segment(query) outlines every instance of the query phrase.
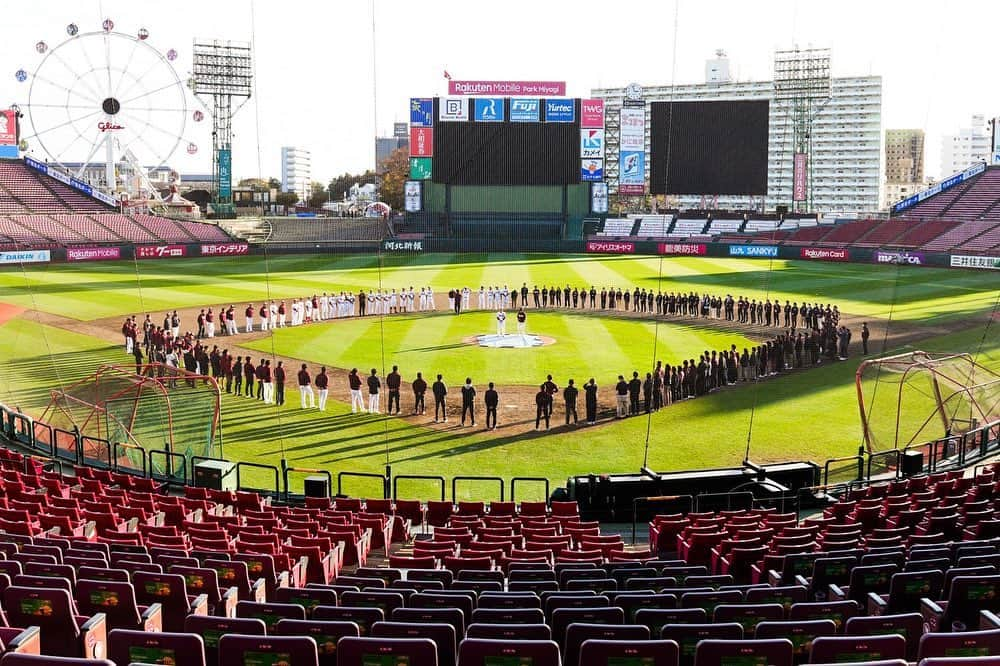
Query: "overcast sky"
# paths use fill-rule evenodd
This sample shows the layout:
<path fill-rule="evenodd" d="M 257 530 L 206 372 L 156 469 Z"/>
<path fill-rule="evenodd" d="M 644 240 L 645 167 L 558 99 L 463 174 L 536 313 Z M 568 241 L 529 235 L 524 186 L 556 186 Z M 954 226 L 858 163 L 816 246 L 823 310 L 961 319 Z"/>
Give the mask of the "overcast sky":
<path fill-rule="evenodd" d="M 113 18 L 116 30 L 133 33 L 143 26 L 150 31 L 149 43 L 164 52 L 173 47 L 180 54 L 174 64 L 182 80 L 189 74 L 193 39 L 216 38 L 256 42 L 257 94 L 235 117 L 234 177 L 280 176 L 280 146 L 295 145 L 312 150 L 314 179 L 324 181 L 340 173 L 374 166 L 374 135 L 390 133 L 394 121 L 407 121 L 407 98 L 445 93 L 444 68 L 458 79 L 566 80 L 570 96 L 587 96 L 592 87 L 641 83 L 701 82 L 706 61 L 718 47 L 730 54 L 734 76 L 745 81 L 771 78 L 773 50 L 794 46 L 832 47 L 834 76 L 877 74 L 883 76 L 883 128 L 922 127 L 928 134 L 926 161 L 928 175 L 938 175 L 941 137 L 969 124 L 972 113 L 1000 114 L 1000 90 L 995 83 L 993 28 L 1000 23 L 1000 1 L 974 0 L 957 5 L 919 0 L 763 0 L 636 0 L 628 2 L 509 0 L 501 2 L 374 0 L 338 1 L 178 0 L 168 3 L 142 0 L 46 0 L 24 3 L 5 0 L 0 40 L 0 106 L 26 99 L 26 88 L 13 77 L 19 66 L 33 72 L 41 59 L 33 47 L 42 38 L 54 47 L 66 38 L 65 24 L 75 21 L 83 32 L 99 28 L 102 17 Z M 210 124 L 190 125 L 185 137 L 201 147 L 195 158 L 180 149 L 169 162 L 184 173 L 210 173 Z"/>

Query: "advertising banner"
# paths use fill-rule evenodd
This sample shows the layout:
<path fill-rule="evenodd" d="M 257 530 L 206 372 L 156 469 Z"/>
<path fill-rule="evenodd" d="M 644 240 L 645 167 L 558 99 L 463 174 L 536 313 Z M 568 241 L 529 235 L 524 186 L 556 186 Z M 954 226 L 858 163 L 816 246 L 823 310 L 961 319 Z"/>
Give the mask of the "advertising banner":
<path fill-rule="evenodd" d="M 589 129 L 592 128 L 604 128 L 604 115 L 605 113 L 604 100 L 598 99 L 583 99 L 581 102 L 581 128 Z"/>
<path fill-rule="evenodd" d="M 898 264 L 923 265 L 925 261 L 925 257 L 922 252 L 912 251 L 876 251 L 873 255 L 873 262 L 883 264 Z"/>
<path fill-rule="evenodd" d="M 619 161 L 619 192 L 631 194 L 644 194 L 645 155 L 644 151 L 621 151 Z"/>
<path fill-rule="evenodd" d="M 608 188 L 607 183 L 601 182 L 591 183 L 591 213 L 598 214 L 606 214 L 608 211 Z"/>
<path fill-rule="evenodd" d="M 110 260 L 120 259 L 121 255 L 121 247 L 93 247 L 87 248 L 71 247 L 67 249 L 67 261 L 87 261 Z"/>
<path fill-rule="evenodd" d="M 952 267 L 981 269 L 994 270 L 1000 270 L 1000 257 L 979 256 L 953 255 L 950 258 L 950 264 Z"/>
<path fill-rule="evenodd" d="M 468 98 L 463 98 L 445 97 L 440 100 L 439 107 L 439 121 L 451 122 L 462 121 L 466 121 L 469 119 Z"/>
<path fill-rule="evenodd" d="M 202 244 L 200 248 L 200 254 L 203 256 L 236 256 L 249 254 L 249 244 L 245 243 L 220 243 L 218 244 Z"/>
<path fill-rule="evenodd" d="M 512 96 L 516 95 L 545 97 L 550 96 L 561 96 L 566 94 L 566 83 L 561 81 L 499 81 L 489 80 L 485 81 L 469 80 L 448 80 L 448 95 L 491 95 Z"/>
<path fill-rule="evenodd" d="M 604 177 L 603 164 L 603 159 L 583 159 L 581 162 L 581 182 L 591 182 L 602 181 Z"/>
<path fill-rule="evenodd" d="M 575 104 L 573 99 L 565 98 L 545 99 L 545 118 L 546 122 L 558 122 L 571 123 L 575 121 Z"/>
<path fill-rule="evenodd" d="M 757 257 L 776 258 L 778 255 L 778 247 L 766 245 L 731 245 L 729 248 L 729 255 L 736 257 Z"/>
<path fill-rule="evenodd" d="M 135 248 L 135 257 L 141 259 L 172 258 L 186 256 L 187 252 L 186 246 L 182 245 L 155 245 L 151 246 L 139 246 Z"/>
<path fill-rule="evenodd" d="M 428 127 L 411 127 L 409 131 L 409 147 L 411 157 L 429 157 L 433 156 L 433 129 Z"/>
<path fill-rule="evenodd" d="M 587 244 L 587 253 L 594 253 L 619 254 L 631 254 L 635 252 L 635 244 L 631 242 L 613 242 L 589 241 Z"/>
<path fill-rule="evenodd" d="M 800 248 L 800 257 L 803 259 L 831 261 L 849 261 L 849 253 L 847 249 L 841 248 Z"/>
<path fill-rule="evenodd" d="M 30 250 L 28 251 L 10 251 L 0 252 L 0 264 L 33 263 L 42 263 L 49 262 L 51 258 L 49 250 Z"/>
<path fill-rule="evenodd" d="M 645 109 L 641 107 L 623 107 L 620 111 L 620 151 L 645 151 Z"/>
<path fill-rule="evenodd" d="M 432 176 L 432 159 L 428 157 L 410 157 L 410 179 L 415 180 L 429 180 Z"/>
<path fill-rule="evenodd" d="M 540 100 L 528 98 L 512 98 L 510 102 L 510 122 L 538 122 L 540 119 Z"/>
<path fill-rule="evenodd" d="M 231 149 L 218 149 L 218 175 L 219 179 L 218 192 L 219 197 L 227 198 L 232 196 L 232 182 L 231 153 Z"/>
<path fill-rule="evenodd" d="M 418 212 L 422 210 L 422 182 L 417 180 L 409 180 L 404 182 L 404 208 L 405 212 L 414 213 Z"/>
<path fill-rule="evenodd" d="M 393 240 L 384 240 L 382 248 L 384 252 L 423 252 L 422 240 L 409 241 Z"/>
<path fill-rule="evenodd" d="M 803 153 L 795 153 L 793 160 L 793 201 L 799 202 L 806 200 L 807 190 L 807 154 Z"/>
<path fill-rule="evenodd" d="M 707 246 L 703 244 L 677 243 L 660 243 L 658 246 L 658 254 L 664 254 L 687 255 L 705 255 L 707 252 Z"/>
<path fill-rule="evenodd" d="M 504 119 L 504 99 L 500 97 L 490 97 L 488 98 L 475 98 L 473 101 L 473 108 L 474 112 L 473 119 L 477 122 L 502 122 Z"/>
<path fill-rule="evenodd" d="M 603 159 L 605 150 L 605 131 L 602 129 L 581 129 L 580 154 L 581 158 L 598 158 Z"/>
<path fill-rule="evenodd" d="M 892 212 L 896 213 L 911 207 L 924 200 L 934 195 L 951 188 L 985 171 L 986 166 L 984 162 L 980 162 L 971 166 L 963 172 L 952 175 L 938 183 L 893 205 Z"/>
<path fill-rule="evenodd" d="M 428 98 L 411 98 L 410 103 L 410 125 L 417 127 L 433 127 L 433 100 Z"/>
<path fill-rule="evenodd" d="M 15 111 L 7 109 L 8 110 L 0 110 L 0 145 L 16 145 L 17 141 L 17 120 Z"/>
<path fill-rule="evenodd" d="M 992 153 L 991 164 L 995 165 L 1000 164 L 1000 131 L 998 131 L 1000 121 L 1000 117 L 995 117 L 993 120 L 993 132 Z"/>

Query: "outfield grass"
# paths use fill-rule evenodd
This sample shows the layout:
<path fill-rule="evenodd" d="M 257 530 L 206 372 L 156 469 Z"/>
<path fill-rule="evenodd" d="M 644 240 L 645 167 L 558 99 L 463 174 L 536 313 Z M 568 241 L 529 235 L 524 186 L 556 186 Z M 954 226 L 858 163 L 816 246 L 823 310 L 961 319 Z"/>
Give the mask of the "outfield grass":
<path fill-rule="evenodd" d="M 680 257 L 619 257 L 498 254 L 480 255 L 433 254 L 408 256 L 293 255 L 121 262 L 101 262 L 0 269 L 0 301 L 84 320 L 194 306 L 252 302 L 351 289 L 432 285 L 440 293 L 450 288 L 494 283 L 556 285 L 642 287 L 665 291 L 673 290 L 741 294 L 748 297 L 838 304 L 844 312 L 923 324 L 961 317 L 993 306 L 996 275 L 989 271 L 964 271 L 915 267 L 798 261 Z"/>
<path fill-rule="evenodd" d="M 527 331 L 556 339 L 555 345 L 529 349 L 490 349 L 462 343 L 469 336 L 495 332 L 495 320 L 492 312 L 472 311 L 458 316 L 448 313 L 401 315 L 382 322 L 376 317 L 334 322 L 326 325 L 279 329 L 273 336 L 242 345 L 264 353 L 311 360 L 327 366 L 342 368 L 358 367 L 364 375 L 373 367 L 382 372 L 395 364 L 408 379 L 421 370 L 426 378 L 441 372 L 456 386 L 470 376 L 479 384 L 493 380 L 499 385 L 537 385 L 550 373 L 558 375 L 564 384 L 567 377 L 575 377 L 579 384 L 594 376 L 606 382 L 618 373 L 631 375 L 632 370 L 652 370 L 655 358 L 673 364 L 704 350 L 728 349 L 734 343 L 739 350 L 756 344 L 741 334 L 681 324 L 559 313 L 530 313 Z M 508 332 L 516 331 L 516 323 L 508 324 Z"/>
<path fill-rule="evenodd" d="M 284 408 L 266 407 L 257 401 L 223 397 L 222 438 L 226 457 L 276 464 L 284 457 L 293 466 L 381 473 L 389 463 L 394 474 L 544 476 L 560 483 L 571 474 L 636 471 L 643 462 L 661 471 L 740 464 L 746 454 L 757 462 L 797 459 L 823 460 L 856 452 L 861 436 L 853 379 L 859 359 L 855 359 L 678 404 L 652 416 L 596 427 L 516 438 L 457 429 L 437 430 L 382 417 L 354 417 L 343 403 L 331 403 L 326 414 L 299 411 L 295 394 Z M 692 289 L 794 300 L 808 299 L 839 304 L 846 313 L 885 316 L 911 324 L 944 323 L 957 328 L 965 318 L 992 308 L 997 297 L 996 275 L 980 272 L 814 263 L 684 258 L 663 260 L 663 278 L 658 258 L 461 257 L 440 255 L 391 259 L 381 273 L 373 259 L 358 257 L 285 256 L 270 259 L 270 273 L 264 274 L 264 260 L 256 257 L 210 261 L 192 260 L 137 263 L 121 262 L 0 271 L 0 301 L 86 320 L 140 311 L 248 300 L 377 285 L 432 284 L 438 291 L 483 281 L 521 283 L 637 284 L 665 290 Z M 387 348 L 397 348 L 404 370 L 446 365 L 459 375 L 489 373 L 498 357 L 505 375 L 535 382 L 549 364 L 593 363 L 593 374 L 605 393 L 615 373 L 650 363 L 652 335 L 650 323 L 574 315 L 531 314 L 531 329 L 558 339 L 556 346 L 518 353 L 516 364 L 476 347 L 449 348 L 466 335 L 492 330 L 493 320 L 443 314 L 386 321 Z M 48 389 L 84 377 L 102 363 L 128 363 L 122 349 L 95 338 L 40 323 L 27 313 L 0 326 L 0 401 L 37 414 L 48 404 Z M 273 340 L 277 352 L 337 366 L 383 366 L 375 362 L 374 321 L 343 322 L 280 332 Z M 919 347 L 931 351 L 978 351 L 981 362 L 1000 372 L 1000 323 L 920 341 Z M 722 336 L 727 347 L 734 334 L 662 325 L 660 345 L 685 357 L 705 347 L 705 336 Z M 376 488 L 364 480 L 345 480 L 345 493 L 372 494 Z M 429 495 L 430 485 L 400 485 L 401 496 Z M 271 339 L 253 343 L 262 353 L 270 352 Z M 263 476 L 250 473 L 249 482 L 264 485 Z"/>

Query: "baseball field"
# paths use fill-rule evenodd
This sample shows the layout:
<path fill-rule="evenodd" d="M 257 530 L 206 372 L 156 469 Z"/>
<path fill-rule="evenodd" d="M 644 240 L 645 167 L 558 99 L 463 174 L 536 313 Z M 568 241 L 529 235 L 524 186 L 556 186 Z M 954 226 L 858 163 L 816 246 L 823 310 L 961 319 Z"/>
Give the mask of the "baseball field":
<path fill-rule="evenodd" d="M 543 476 L 560 483 L 572 474 L 636 471 L 643 462 L 661 471 L 740 464 L 746 453 L 756 462 L 811 459 L 818 462 L 856 452 L 862 437 L 853 378 L 860 359 L 860 325 L 865 320 L 871 329 L 872 356 L 913 349 L 972 353 L 981 364 L 1000 372 L 1000 322 L 996 318 L 1000 281 L 994 272 L 814 262 L 694 258 L 634 258 L 503 254 L 378 256 L 296 255 L 18 266 L 0 269 L 0 402 L 36 415 L 46 408 L 50 389 L 70 384 L 105 363 L 128 364 L 119 329 L 124 316 L 150 314 L 155 323 L 169 310 L 180 310 L 183 330 L 194 330 L 198 309 L 234 305 L 240 316 L 246 304 L 352 290 L 432 287 L 440 304 L 437 312 L 347 319 L 211 340 L 236 355 L 278 359 L 331 370 L 331 400 L 325 412 L 301 410 L 292 386 L 283 408 L 223 394 L 221 418 L 221 452 L 226 458 L 276 464 L 283 458 L 293 466 L 380 473 L 389 464 L 395 474 Z M 468 340 L 495 328 L 492 313 L 471 311 L 457 316 L 443 309 L 449 288 L 521 285 L 634 288 L 837 305 L 854 334 L 849 361 L 829 363 L 752 384 L 742 384 L 621 422 L 605 418 L 596 426 L 564 427 L 558 398 L 551 431 L 535 432 L 533 394 L 548 373 L 561 388 L 570 377 L 581 383 L 594 376 L 598 386 L 602 413 L 610 408 L 616 375 L 650 371 L 658 359 L 672 365 L 706 351 L 746 347 L 766 339 L 773 331 L 724 321 L 558 309 L 529 313 L 528 330 L 552 340 L 548 346 L 521 350 L 480 348 Z M 383 375 L 396 364 L 404 377 L 403 418 L 350 414 L 345 371 L 353 367 Z M 451 417 L 446 425 L 408 415 L 413 403 L 406 388 L 418 370 L 428 377 L 441 372 L 450 389 Z M 481 406 L 476 428 L 458 425 L 458 387 L 470 376 L 481 394 L 489 380 L 495 382 L 501 394 L 500 428 L 483 432 Z M 376 492 L 375 484 L 353 479 L 344 492 L 363 495 Z M 428 494 L 415 482 L 405 494 Z"/>

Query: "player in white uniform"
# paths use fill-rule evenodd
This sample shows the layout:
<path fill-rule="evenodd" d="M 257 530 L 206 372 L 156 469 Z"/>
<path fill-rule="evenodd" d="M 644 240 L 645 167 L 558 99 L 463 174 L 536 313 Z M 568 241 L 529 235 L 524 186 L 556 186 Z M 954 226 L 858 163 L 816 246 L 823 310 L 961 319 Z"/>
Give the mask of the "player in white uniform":
<path fill-rule="evenodd" d="M 485 289 L 482 284 L 478 292 L 477 304 L 477 308 L 481 310 L 486 308 L 486 302 Z"/>
<path fill-rule="evenodd" d="M 462 289 L 462 310 L 464 311 L 470 309 L 471 295 L 471 289 L 467 286 Z"/>
<path fill-rule="evenodd" d="M 497 328 L 497 335 L 503 338 L 506 334 L 506 313 L 502 310 L 498 310 L 496 314 Z"/>
<path fill-rule="evenodd" d="M 507 285 L 504 285 L 501 292 L 502 306 L 500 307 L 506 308 L 510 308 L 510 293 Z"/>
<path fill-rule="evenodd" d="M 396 289 L 392 289 L 391 293 L 389 297 L 389 309 L 390 313 L 394 313 L 398 312 L 398 298 L 397 294 Z"/>
<path fill-rule="evenodd" d="M 427 288 L 429 309 L 432 311 L 436 311 L 436 304 L 433 290 L 429 285 Z"/>

